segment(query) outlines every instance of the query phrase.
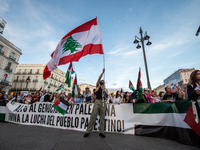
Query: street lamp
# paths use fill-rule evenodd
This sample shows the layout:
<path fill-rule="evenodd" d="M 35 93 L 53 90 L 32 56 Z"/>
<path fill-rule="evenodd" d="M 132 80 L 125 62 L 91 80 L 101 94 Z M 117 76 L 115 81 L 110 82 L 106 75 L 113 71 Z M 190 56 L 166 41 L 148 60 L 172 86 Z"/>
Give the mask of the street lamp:
<path fill-rule="evenodd" d="M 138 49 L 142 48 L 141 47 L 139 44 L 140 41 L 142 45 L 142 47 L 144 58 L 145 68 L 146 72 L 147 82 L 148 88 L 151 89 L 151 87 L 149 77 L 147 64 L 145 51 L 144 44 L 144 40 L 148 40 L 149 41 L 145 44 L 148 46 L 152 44 L 149 40 L 150 38 L 151 37 L 147 35 L 147 32 L 145 32 L 144 38 L 142 34 L 143 32 L 140 26 L 140 32 L 141 38 L 139 38 L 136 36 L 135 35 L 135 39 L 133 43 L 136 44 L 138 44 L 136 48 Z"/>
<path fill-rule="evenodd" d="M 26 88 L 27 90 L 27 86 L 30 81 L 29 75 L 28 78 L 26 80 Z"/>

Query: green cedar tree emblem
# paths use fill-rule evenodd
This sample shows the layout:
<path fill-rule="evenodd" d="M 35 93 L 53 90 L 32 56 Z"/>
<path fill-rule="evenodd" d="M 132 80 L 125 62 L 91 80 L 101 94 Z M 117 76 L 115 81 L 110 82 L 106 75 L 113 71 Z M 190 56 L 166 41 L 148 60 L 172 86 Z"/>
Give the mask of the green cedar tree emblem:
<path fill-rule="evenodd" d="M 78 40 L 74 40 L 72 36 L 70 36 L 64 44 L 63 46 L 62 53 L 62 54 L 69 50 L 70 50 L 70 54 L 69 55 L 75 52 L 75 51 L 79 51 L 75 49 L 77 48 L 81 48 L 82 46 L 79 42 L 75 42 Z"/>

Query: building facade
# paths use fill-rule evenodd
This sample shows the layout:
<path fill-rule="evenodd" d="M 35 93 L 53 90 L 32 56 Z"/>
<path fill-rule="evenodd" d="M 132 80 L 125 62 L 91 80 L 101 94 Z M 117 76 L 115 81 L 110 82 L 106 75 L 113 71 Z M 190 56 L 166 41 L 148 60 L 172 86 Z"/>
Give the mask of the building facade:
<path fill-rule="evenodd" d="M 93 93 L 93 90 L 97 87 L 89 84 L 80 84 L 79 87 L 81 89 L 81 93 L 83 93 L 84 92 L 86 87 L 89 87 L 90 92 Z"/>
<path fill-rule="evenodd" d="M 157 95 L 162 91 L 163 92 L 165 92 L 165 85 L 163 84 L 164 85 L 160 85 L 157 87 L 153 89 L 156 91 Z"/>
<path fill-rule="evenodd" d="M 67 94 L 72 91 L 72 84 L 70 88 L 68 88 L 68 86 L 65 82 L 66 80 L 65 75 L 66 77 L 66 73 L 58 68 L 51 72 L 51 76 L 49 77 L 45 80 L 43 80 L 43 72 L 46 65 L 44 64 L 19 64 L 16 69 L 15 72 L 13 80 L 12 88 L 11 90 L 12 92 L 29 91 L 29 93 L 31 93 L 37 91 L 42 87 L 42 90 L 46 90 L 48 92 L 55 92 L 58 87 L 62 84 L 64 84 L 64 90 L 66 93 Z M 70 83 L 73 84 L 73 81 Z"/>
<path fill-rule="evenodd" d="M 16 67 L 18 64 L 19 59 L 22 54 L 22 50 L 17 47 L 9 41 L 2 36 L 0 34 L 0 90 L 5 91 L 7 94 L 11 88 L 12 84 L 12 82 L 14 74 Z"/>
<path fill-rule="evenodd" d="M 171 75 L 165 79 L 164 78 L 164 83 L 165 87 L 171 84 L 177 84 L 175 83 L 182 84 L 183 88 L 183 90 L 185 90 L 186 92 L 187 88 L 187 84 L 189 83 L 190 79 L 190 74 L 196 69 L 194 68 L 191 68 L 187 69 L 179 69 L 176 71 Z"/>

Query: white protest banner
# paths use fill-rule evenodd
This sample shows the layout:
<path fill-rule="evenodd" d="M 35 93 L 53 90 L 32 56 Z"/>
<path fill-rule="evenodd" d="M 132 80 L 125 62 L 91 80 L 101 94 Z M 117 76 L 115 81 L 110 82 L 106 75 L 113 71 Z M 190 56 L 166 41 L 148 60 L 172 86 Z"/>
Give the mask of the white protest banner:
<path fill-rule="evenodd" d="M 88 104 L 82 103 L 71 105 L 69 106 L 67 111 L 65 115 L 63 115 L 58 112 L 52 107 L 54 103 L 44 103 L 40 102 L 29 105 L 17 103 L 10 102 L 7 104 L 7 108 L 6 114 L 5 121 L 15 123 L 29 125 L 37 125 L 56 128 L 67 129 L 82 131 L 86 131 L 89 121 L 90 117 L 93 107 L 92 103 Z M 134 134 L 134 123 L 131 118 L 133 111 L 133 105 L 121 104 L 122 105 L 114 104 L 108 104 L 107 106 L 105 120 L 105 132 L 115 132 L 127 134 Z M 99 124 L 99 118 L 98 116 L 93 130 L 95 131 L 98 130 Z"/>

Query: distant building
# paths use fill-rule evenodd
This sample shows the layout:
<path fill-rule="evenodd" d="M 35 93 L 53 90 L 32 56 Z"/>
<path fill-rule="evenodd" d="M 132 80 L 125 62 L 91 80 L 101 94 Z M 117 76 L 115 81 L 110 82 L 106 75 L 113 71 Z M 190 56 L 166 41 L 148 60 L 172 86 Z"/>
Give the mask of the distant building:
<path fill-rule="evenodd" d="M 85 92 L 85 88 L 88 87 L 89 87 L 90 92 L 93 93 L 93 90 L 97 87 L 89 84 L 80 84 L 79 87 L 81 89 L 81 93 L 83 93 L 84 90 Z"/>
<path fill-rule="evenodd" d="M 22 50 L 17 47 L 9 41 L 2 36 L 0 34 L 0 90 L 5 91 L 8 93 L 11 88 L 12 84 L 12 82 L 14 74 L 16 67 L 18 64 L 19 59 L 22 54 Z"/>
<path fill-rule="evenodd" d="M 190 79 L 190 74 L 196 69 L 194 68 L 190 68 L 188 69 L 179 69 L 176 71 L 171 75 L 165 79 L 164 78 L 164 83 L 165 87 L 169 85 L 178 83 L 179 85 L 181 84 L 183 85 L 183 89 L 186 90 L 187 90 L 187 85 Z"/>
<path fill-rule="evenodd" d="M 165 92 L 165 85 L 163 84 L 164 85 L 160 85 L 157 87 L 153 89 L 155 90 L 157 94 L 160 94 L 158 93 L 162 91 Z"/>
<path fill-rule="evenodd" d="M 62 84 L 64 84 L 64 90 L 66 93 L 67 94 L 72 91 L 72 88 L 73 80 L 72 80 L 70 89 L 69 87 L 68 89 L 68 85 L 65 83 L 66 79 L 65 77 L 66 73 L 58 68 L 51 72 L 51 76 L 49 77 L 45 80 L 43 80 L 43 72 L 46 65 L 44 64 L 21 64 L 17 66 L 14 76 L 12 87 L 11 91 L 14 92 L 26 91 L 33 92 L 38 91 L 42 86 L 42 90 L 47 90 L 47 92 L 55 92 L 56 89 Z"/>

